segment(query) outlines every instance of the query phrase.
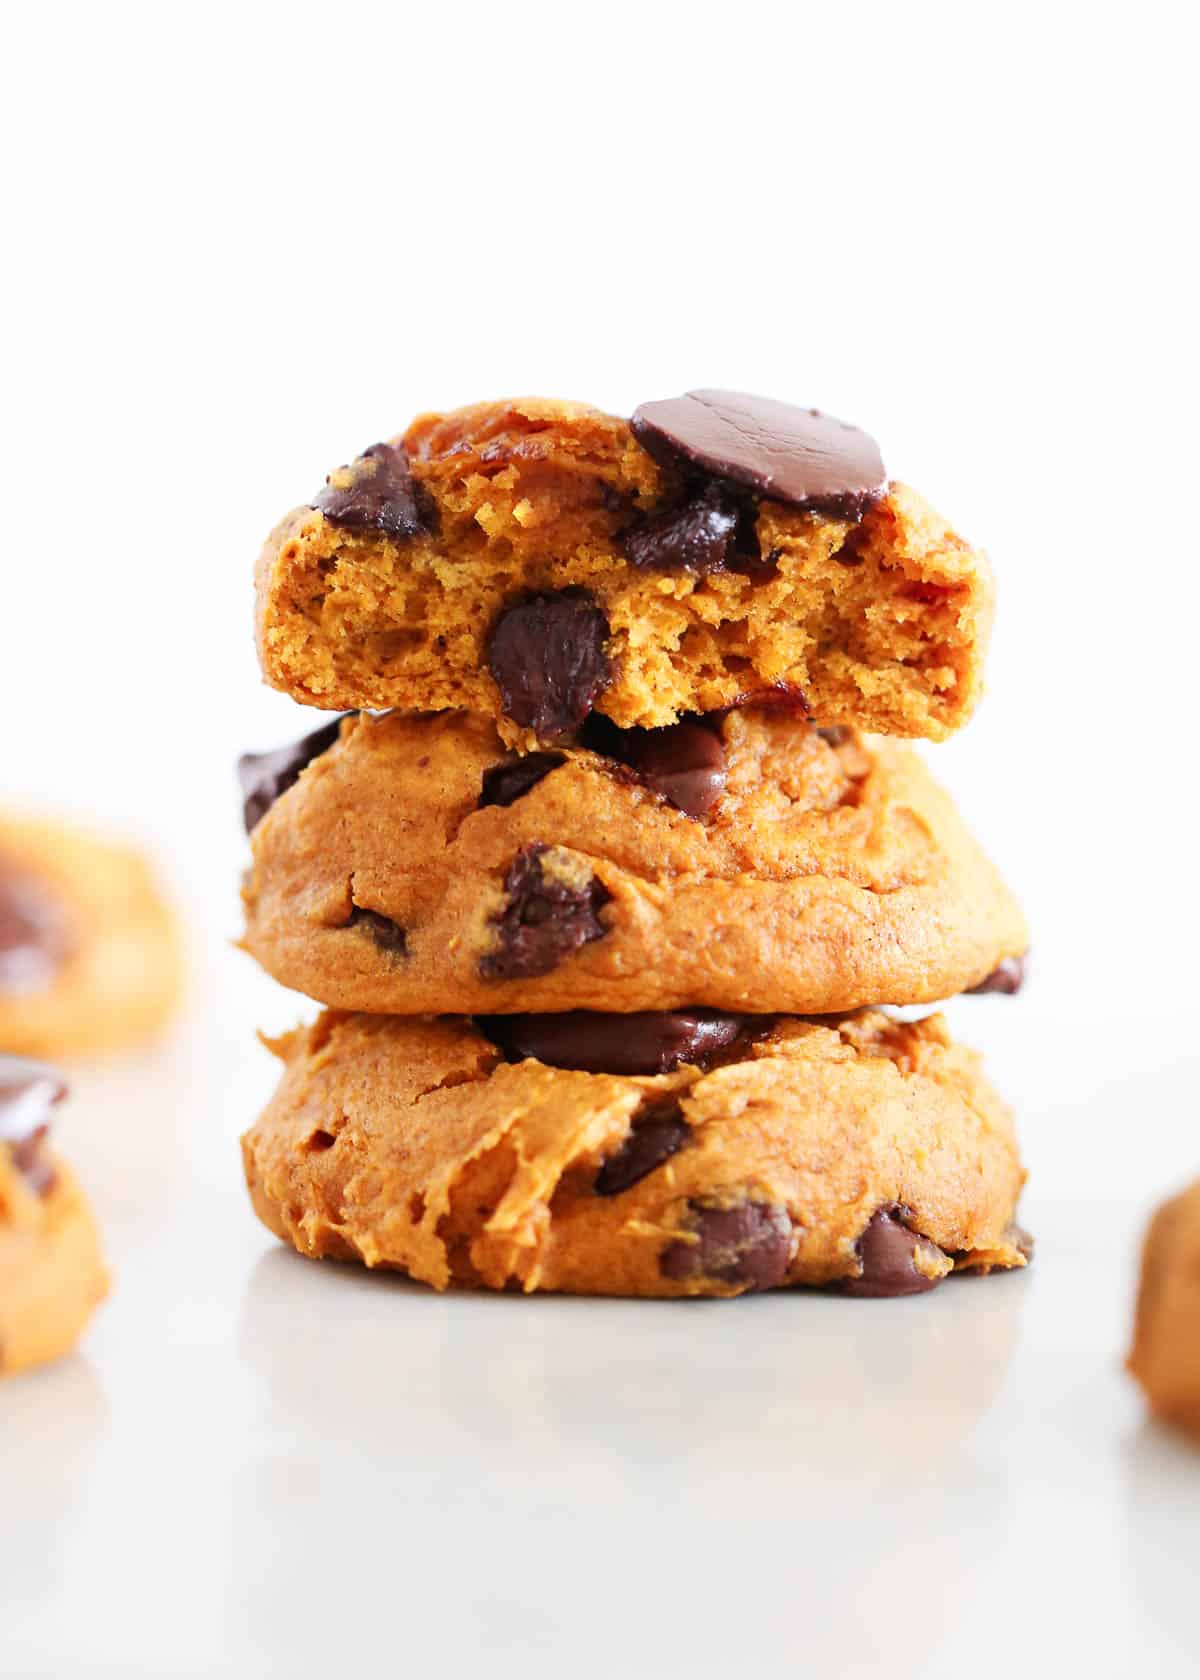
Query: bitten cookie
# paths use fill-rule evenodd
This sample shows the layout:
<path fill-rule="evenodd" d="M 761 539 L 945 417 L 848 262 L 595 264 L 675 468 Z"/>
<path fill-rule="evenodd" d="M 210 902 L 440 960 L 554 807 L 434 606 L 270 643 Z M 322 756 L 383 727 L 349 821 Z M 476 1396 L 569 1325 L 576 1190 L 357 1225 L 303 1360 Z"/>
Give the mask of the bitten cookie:
<path fill-rule="evenodd" d="M 978 698 L 994 600 L 988 563 L 912 490 L 888 481 L 877 447 L 863 432 L 814 411 L 737 393 L 698 390 L 676 400 L 644 404 L 629 423 L 582 405 L 538 399 L 488 403 L 418 418 L 403 436 L 367 451 L 271 533 L 257 570 L 257 637 L 265 679 L 303 703 L 329 708 L 467 709 L 493 719 L 508 744 L 553 743 L 595 709 L 623 727 L 658 727 L 772 691 L 790 691 L 817 722 L 940 739 L 966 721 Z"/>
<path fill-rule="evenodd" d="M 95 1224 L 81 1190 L 65 1164 L 50 1152 L 47 1136 L 52 1108 L 65 1094 L 65 1086 L 52 1071 L 37 1063 L 0 1055 L 0 1377 L 57 1358 L 73 1347 L 97 1304 L 107 1293 L 108 1281 Z"/>
<path fill-rule="evenodd" d="M 405 1019 L 330 1013 L 271 1046 L 286 1065 L 277 1095 L 243 1141 L 246 1176 L 255 1208 L 267 1227 L 307 1256 L 363 1260 L 431 1284 L 637 1296 L 732 1295 L 795 1284 L 834 1285 L 851 1295 L 903 1295 L 930 1289 L 952 1270 L 1023 1267 L 1031 1249 L 1013 1222 L 1023 1178 L 1009 1111 L 982 1077 L 976 1056 L 952 1044 L 940 1017 L 903 1025 L 875 1011 L 827 1022 L 748 1020 L 689 1011 L 629 1019 L 607 1016 Z"/>
<path fill-rule="evenodd" d="M 507 754 L 491 722 L 464 714 L 353 716 L 288 749 L 242 761 L 254 860 L 244 886 L 247 949 L 273 977 L 331 1006 L 385 1013 L 655 1010 L 697 1005 L 758 1012 L 832 1013 L 867 1005 L 934 1001 L 976 986 L 1026 949 L 1026 924 L 1002 881 L 912 749 L 838 729 L 821 731 L 786 710 L 751 708 L 658 731 L 623 731 L 593 718 L 575 745 L 521 757 Z"/>
<path fill-rule="evenodd" d="M 57 823 L 0 815 L 0 1048 L 19 1053 L 53 1057 L 136 1044 L 156 1034 L 176 1008 L 181 988 L 181 961 L 176 924 L 144 859 L 133 849 Z"/>
<path fill-rule="evenodd" d="M 1155 1413 L 1190 1432 L 1200 1442 L 1200 1183 L 1195 1184 L 1161 1208 L 1153 1219 L 1145 1241 L 1133 1344 L 1128 1365 Z"/>

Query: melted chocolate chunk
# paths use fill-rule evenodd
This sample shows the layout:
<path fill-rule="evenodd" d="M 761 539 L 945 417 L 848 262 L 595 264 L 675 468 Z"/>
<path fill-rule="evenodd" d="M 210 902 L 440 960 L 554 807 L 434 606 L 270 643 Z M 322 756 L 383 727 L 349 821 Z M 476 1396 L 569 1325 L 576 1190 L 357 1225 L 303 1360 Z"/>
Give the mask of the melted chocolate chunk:
<path fill-rule="evenodd" d="M 1017 993 L 1021 990 L 1026 974 L 1027 954 L 1017 957 L 1005 958 L 995 970 L 974 986 L 968 989 L 968 994 L 973 995 L 993 993 L 1012 995 Z"/>
<path fill-rule="evenodd" d="M 787 1210 L 780 1206 L 745 1199 L 725 1208 L 693 1202 L 689 1205 L 690 1223 L 696 1242 L 674 1241 L 660 1256 L 660 1271 L 668 1278 L 679 1282 L 701 1277 L 747 1286 L 750 1291 L 775 1288 L 785 1278 L 791 1254 L 792 1226 Z"/>
<path fill-rule="evenodd" d="M 739 484 L 768 498 L 836 518 L 856 519 L 885 492 L 886 476 L 877 445 L 867 434 L 827 415 L 745 393 L 699 389 L 675 399 L 641 405 L 633 415 L 632 428 L 640 443 L 657 459 L 678 467 L 682 463 L 718 478 Z"/>
<path fill-rule="evenodd" d="M 824 727 L 819 727 L 816 732 L 827 744 L 836 749 L 847 743 L 851 737 L 851 731 L 847 726 L 835 725 Z"/>
<path fill-rule="evenodd" d="M 48 989 L 75 946 L 65 908 L 38 878 L 20 867 L 11 867 L 0 857 L 0 991 L 18 996 Z"/>
<path fill-rule="evenodd" d="M 690 1128 L 674 1097 L 660 1101 L 650 1100 L 634 1115 L 629 1133 L 619 1149 L 602 1164 L 593 1183 L 594 1194 L 607 1197 L 621 1194 L 639 1182 L 681 1149 L 690 1137 Z"/>
<path fill-rule="evenodd" d="M 505 761 L 484 772 L 482 779 L 479 807 L 496 806 L 508 807 L 526 794 L 550 772 L 565 762 L 564 754 L 550 752 L 537 752 Z"/>
<path fill-rule="evenodd" d="M 609 720 L 597 715 L 588 721 L 581 739 L 586 747 L 629 766 L 648 787 L 688 816 L 698 820 L 709 812 L 725 788 L 727 772 L 725 749 L 716 731 L 700 720 L 688 719 L 659 729 L 620 729 Z"/>
<path fill-rule="evenodd" d="M 48 1134 L 51 1111 L 66 1095 L 67 1087 L 55 1071 L 42 1064 L 22 1058 L 0 1056 L 0 1147 L 7 1147 L 14 1165 L 35 1193 L 45 1196 L 52 1188 L 55 1180 L 53 1161 L 48 1152 Z"/>
<path fill-rule="evenodd" d="M 499 689 L 506 714 L 519 725 L 533 730 L 539 738 L 554 740 L 579 725 L 591 711 L 611 672 L 605 650 L 610 628 L 606 618 L 589 593 L 575 588 L 558 592 L 541 594 L 506 608 L 495 621 L 488 644 L 488 667 Z"/>
<path fill-rule="evenodd" d="M 578 886 L 545 871 L 542 858 L 549 848 L 537 841 L 519 850 L 505 875 L 506 906 L 492 921 L 498 932 L 497 948 L 479 959 L 480 975 L 490 979 L 525 979 L 550 973 L 565 956 L 606 933 L 597 913 L 612 897 L 596 877 Z"/>
<path fill-rule="evenodd" d="M 370 936 L 379 948 L 392 956 L 407 956 L 407 932 L 401 925 L 379 913 L 356 906 L 347 926 L 361 929 Z"/>
<path fill-rule="evenodd" d="M 706 1069 L 730 1047 L 760 1023 L 769 1024 L 769 1018 L 727 1014 L 710 1008 L 687 1011 L 610 1014 L 586 1011 L 478 1017 L 480 1029 L 514 1061 L 530 1056 L 552 1067 L 634 1077 L 666 1074 L 685 1064 Z"/>
<path fill-rule="evenodd" d="M 682 505 L 658 514 L 624 533 L 622 540 L 627 559 L 638 568 L 667 568 L 703 574 L 724 568 L 733 554 L 743 516 L 743 507 L 718 485 L 709 483 L 696 496 Z"/>
<path fill-rule="evenodd" d="M 429 521 L 405 451 L 388 443 L 374 444 L 349 465 L 332 474 L 311 505 L 333 523 L 350 529 L 375 531 L 400 539 L 410 538 L 427 529 Z"/>
<path fill-rule="evenodd" d="M 894 1208 L 877 1210 L 856 1244 L 862 1267 L 860 1276 L 840 1280 L 842 1293 L 857 1297 L 896 1297 L 920 1293 L 933 1289 L 942 1280 L 938 1275 L 928 1276 L 914 1265 L 914 1254 L 921 1252 L 940 1257 L 942 1251 L 929 1239 L 910 1230 L 904 1222 L 908 1210 Z"/>
<path fill-rule="evenodd" d="M 357 713 L 345 713 L 295 743 L 262 753 L 246 753 L 239 758 L 237 768 L 244 799 L 243 815 L 246 832 L 251 832 L 277 799 L 290 789 L 305 768 L 337 741 L 342 720 Z"/>

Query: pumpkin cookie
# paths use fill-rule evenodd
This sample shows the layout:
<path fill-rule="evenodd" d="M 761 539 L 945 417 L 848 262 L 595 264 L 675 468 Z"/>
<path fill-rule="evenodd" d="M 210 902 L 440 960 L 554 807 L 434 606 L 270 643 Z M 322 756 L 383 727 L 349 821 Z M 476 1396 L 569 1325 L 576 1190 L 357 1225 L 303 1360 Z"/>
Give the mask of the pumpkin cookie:
<path fill-rule="evenodd" d="M 80 1189 L 66 1165 L 50 1151 L 47 1139 L 51 1111 L 67 1090 L 50 1068 L 22 1059 L 0 1055 L 0 1376 L 57 1358 L 74 1346 L 93 1310 L 107 1292 L 108 1282 L 93 1218 Z"/>
<path fill-rule="evenodd" d="M 286 1067 L 277 1094 L 243 1141 L 246 1176 L 255 1210 L 270 1230 L 308 1256 L 361 1260 L 430 1284 L 636 1296 L 725 1296 L 796 1284 L 833 1286 L 850 1295 L 904 1295 L 931 1289 L 953 1270 L 1022 1267 L 1032 1251 L 1013 1220 L 1023 1180 L 1010 1114 L 982 1076 L 975 1055 L 953 1044 L 940 1017 L 901 1024 L 876 1011 L 825 1021 L 747 1019 L 691 1009 L 667 1015 L 409 1019 L 329 1013 L 271 1046 Z"/>
<path fill-rule="evenodd" d="M 834 1013 L 867 1005 L 924 1003 L 989 983 L 1026 948 L 1021 910 L 912 749 L 841 729 L 819 730 L 788 710 L 758 707 L 653 731 L 625 731 L 593 718 L 568 746 L 518 757 L 507 752 L 492 722 L 465 714 L 353 716 L 288 749 L 242 761 L 254 860 L 244 886 L 247 950 L 277 979 L 331 1006 L 382 1013 L 662 1010 L 697 1005 L 751 1012 Z"/>
<path fill-rule="evenodd" d="M 176 924 L 144 859 L 133 849 L 58 823 L 0 815 L 0 1048 L 22 1054 L 60 1056 L 132 1045 L 154 1036 L 177 1007 L 181 985 L 181 962 Z"/>
<path fill-rule="evenodd" d="M 773 691 L 789 693 L 818 722 L 940 740 L 964 722 L 978 700 L 994 595 L 987 562 L 911 489 L 888 480 L 877 446 L 866 434 L 818 412 L 728 391 L 696 391 L 676 400 L 644 404 L 629 422 L 578 404 L 540 399 L 494 402 L 418 418 L 403 436 L 368 450 L 272 532 L 257 566 L 257 637 L 265 679 L 303 703 L 325 708 L 466 709 L 491 718 L 508 744 L 555 742 L 595 710 L 624 728 L 662 726 Z"/>
<path fill-rule="evenodd" d="M 1200 1438 L 1200 1181 L 1162 1207 L 1154 1217 L 1145 1241 L 1133 1345 L 1127 1365 L 1156 1413 Z"/>

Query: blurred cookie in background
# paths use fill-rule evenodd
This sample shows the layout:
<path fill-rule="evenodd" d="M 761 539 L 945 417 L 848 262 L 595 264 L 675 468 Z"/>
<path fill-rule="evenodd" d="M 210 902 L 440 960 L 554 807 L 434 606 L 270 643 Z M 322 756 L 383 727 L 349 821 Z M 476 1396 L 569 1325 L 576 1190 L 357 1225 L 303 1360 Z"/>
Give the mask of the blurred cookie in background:
<path fill-rule="evenodd" d="M 0 814 L 0 1051 L 56 1057 L 133 1046 L 157 1035 L 177 1008 L 182 988 L 181 942 L 176 921 L 147 862 L 134 848 L 55 821 Z"/>
<path fill-rule="evenodd" d="M 1127 1367 L 1143 1389 L 1154 1414 L 1192 1434 L 1200 1443 L 1200 1180 L 1157 1210 L 1144 1242 L 1133 1344 Z"/>
<path fill-rule="evenodd" d="M 81 1189 L 68 1168 L 50 1149 L 48 1137 L 52 1111 L 66 1094 L 66 1086 L 52 1068 L 26 1059 L 0 1055 L 0 1377 L 58 1358 L 74 1346 L 93 1311 L 108 1292 L 108 1278 L 93 1217 Z"/>

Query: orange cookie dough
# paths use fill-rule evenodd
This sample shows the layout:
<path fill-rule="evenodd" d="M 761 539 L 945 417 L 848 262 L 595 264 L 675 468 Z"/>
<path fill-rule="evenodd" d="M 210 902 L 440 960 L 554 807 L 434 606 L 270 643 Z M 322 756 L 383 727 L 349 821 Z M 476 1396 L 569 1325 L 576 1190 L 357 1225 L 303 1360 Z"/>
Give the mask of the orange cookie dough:
<path fill-rule="evenodd" d="M 468 709 L 492 719 L 509 745 L 555 739 L 594 708 L 622 726 L 657 727 L 776 689 L 791 692 L 818 722 L 939 740 L 963 723 L 977 704 L 994 592 L 987 562 L 911 489 L 887 481 L 870 438 L 829 418 L 733 393 L 698 392 L 676 402 L 644 405 L 631 423 L 579 404 L 539 399 L 487 403 L 417 419 L 405 434 L 334 473 L 321 495 L 283 520 L 265 544 L 257 569 L 257 640 L 265 679 L 303 703 L 325 708 Z"/>
<path fill-rule="evenodd" d="M 1200 1439 L 1200 1181 L 1162 1207 L 1154 1217 L 1145 1241 L 1133 1344 L 1128 1363 L 1129 1369 L 1142 1387 L 1154 1412 Z"/>
<path fill-rule="evenodd" d="M 465 714 L 354 716 L 287 751 L 246 761 L 253 862 L 245 881 L 246 948 L 274 978 L 333 1007 L 384 1013 L 661 1010 L 698 1005 L 755 1012 L 832 1013 L 874 1004 L 931 1002 L 973 987 L 1027 946 L 1022 912 L 913 750 L 839 729 L 822 731 L 784 710 L 753 708 L 656 732 L 600 731 L 602 752 L 579 744 L 520 758 L 507 754 L 492 722 Z"/>
<path fill-rule="evenodd" d="M 0 1377 L 56 1358 L 73 1348 L 94 1309 L 107 1293 L 108 1280 L 92 1215 L 77 1182 L 64 1163 L 48 1149 L 48 1113 L 66 1091 L 55 1074 L 38 1064 L 0 1055 Z"/>
<path fill-rule="evenodd" d="M 1032 1250 L 1013 1220 L 1023 1180 L 1010 1113 L 983 1077 L 975 1054 L 953 1044 L 940 1017 L 901 1024 L 874 1010 L 830 1021 L 734 1021 L 694 1012 L 614 1024 L 613 1017 L 489 1020 L 481 1026 L 462 1019 L 405 1019 L 331 1013 L 271 1045 L 286 1069 L 276 1095 L 243 1141 L 246 1177 L 255 1209 L 270 1230 L 304 1254 L 397 1269 L 440 1289 L 450 1285 L 634 1296 L 727 1296 L 788 1285 L 836 1285 L 852 1295 L 903 1295 L 929 1289 L 954 1269 L 1021 1268 Z M 562 1060 L 667 1069 L 646 1074 L 577 1071 Z"/>
<path fill-rule="evenodd" d="M 131 848 L 59 823 L 0 814 L 0 1050 L 54 1057 L 133 1045 L 157 1034 L 178 1004 L 182 976 L 178 929 L 145 860 Z"/>

